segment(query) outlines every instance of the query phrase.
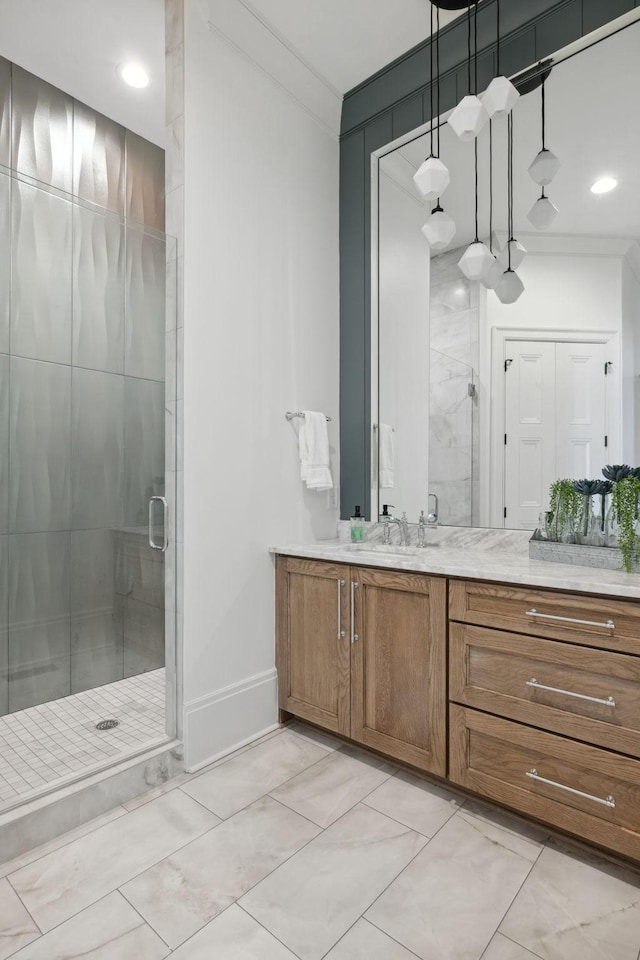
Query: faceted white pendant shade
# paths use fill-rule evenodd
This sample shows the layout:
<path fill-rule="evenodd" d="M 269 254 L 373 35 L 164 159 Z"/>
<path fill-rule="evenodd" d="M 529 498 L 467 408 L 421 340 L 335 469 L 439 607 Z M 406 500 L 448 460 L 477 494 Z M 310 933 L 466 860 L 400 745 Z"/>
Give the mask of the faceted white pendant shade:
<path fill-rule="evenodd" d="M 424 197 L 430 200 L 435 199 L 443 194 L 450 181 L 450 174 L 445 164 L 438 158 L 430 156 L 422 164 L 414 176 L 413 179 L 417 187 Z"/>
<path fill-rule="evenodd" d="M 463 98 L 453 111 L 447 121 L 458 137 L 464 141 L 475 139 L 489 119 L 489 114 L 478 97 L 469 95 Z"/>
<path fill-rule="evenodd" d="M 506 117 L 511 111 L 520 96 L 519 92 L 511 82 L 505 76 L 498 76 L 493 79 L 486 90 L 481 99 L 489 117 L 498 119 Z"/>
<path fill-rule="evenodd" d="M 474 241 L 469 245 L 461 258 L 458 262 L 458 265 L 465 276 L 470 280 L 481 280 L 488 273 L 492 266 L 494 261 L 494 257 L 488 247 L 483 243 L 479 241 Z"/>
<path fill-rule="evenodd" d="M 547 229 L 554 221 L 558 213 L 558 209 L 552 201 L 547 196 L 541 196 L 534 204 L 528 214 L 528 219 L 536 229 L 541 230 Z"/>
<path fill-rule="evenodd" d="M 493 262 L 489 270 L 481 279 L 482 285 L 487 289 L 495 289 L 499 281 L 501 280 L 504 270 L 498 259 L 494 257 Z"/>
<path fill-rule="evenodd" d="M 527 253 L 525 247 L 518 241 L 514 239 L 504 246 L 503 250 L 498 257 L 498 261 L 503 271 L 506 271 L 510 266 L 512 270 L 517 270 Z M 509 258 L 509 246 L 510 248 L 510 261 Z"/>
<path fill-rule="evenodd" d="M 496 294 L 503 304 L 510 304 L 515 302 L 524 291 L 524 286 L 517 273 L 512 270 L 506 270 L 503 274 L 495 289 Z"/>
<path fill-rule="evenodd" d="M 555 154 L 546 148 L 540 151 L 529 166 L 528 172 L 532 179 L 539 185 L 544 186 L 550 184 L 560 168 L 561 164 L 559 160 Z"/>
<path fill-rule="evenodd" d="M 422 228 L 422 232 L 433 250 L 440 250 L 446 247 L 454 238 L 456 231 L 456 227 L 453 219 L 449 216 L 439 206 L 434 209 L 426 222 Z"/>

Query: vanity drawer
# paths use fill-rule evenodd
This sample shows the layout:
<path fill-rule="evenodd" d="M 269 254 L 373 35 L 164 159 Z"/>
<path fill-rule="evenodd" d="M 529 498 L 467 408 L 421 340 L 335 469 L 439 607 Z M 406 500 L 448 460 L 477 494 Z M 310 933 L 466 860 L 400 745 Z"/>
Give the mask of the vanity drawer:
<path fill-rule="evenodd" d="M 640 762 L 510 721 L 451 704 L 450 709 L 450 779 L 461 786 L 633 859 L 640 860 Z"/>
<path fill-rule="evenodd" d="M 547 590 L 540 590 L 472 581 L 451 580 L 449 596 L 449 616 L 453 620 L 511 631 L 524 634 L 631 653 L 640 654 L 640 602 Z"/>
<path fill-rule="evenodd" d="M 640 657 L 636 657 L 479 627 L 451 622 L 449 656 L 450 700 L 612 749 L 640 757 Z"/>

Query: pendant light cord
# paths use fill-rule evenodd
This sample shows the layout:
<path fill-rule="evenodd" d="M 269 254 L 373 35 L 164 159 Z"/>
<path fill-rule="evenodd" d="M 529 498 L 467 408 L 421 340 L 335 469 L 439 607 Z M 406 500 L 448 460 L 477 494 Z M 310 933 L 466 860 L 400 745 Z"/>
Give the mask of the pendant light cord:
<path fill-rule="evenodd" d="M 513 124 L 512 113 L 510 113 L 508 119 L 508 241 L 507 245 L 508 255 L 508 270 L 511 271 L 511 243 L 513 236 Z"/>
<path fill-rule="evenodd" d="M 492 152 L 493 148 L 492 139 L 492 120 L 490 117 L 489 122 L 489 248 L 492 254 L 493 252 L 493 238 L 492 234 L 493 216 L 493 167 Z"/>
<path fill-rule="evenodd" d="M 467 24 L 468 28 L 468 61 L 467 65 L 468 69 L 468 93 L 470 96 L 472 92 L 471 85 L 471 3 L 469 3 L 468 8 Z"/>
<path fill-rule="evenodd" d="M 474 94 L 477 98 L 478 92 L 478 58 L 477 53 L 478 49 L 477 36 L 477 0 L 474 0 L 475 5 L 474 6 Z"/>
<path fill-rule="evenodd" d="M 500 0 L 496 0 L 496 76 L 500 76 L 500 5 Z"/>
<path fill-rule="evenodd" d="M 440 9 L 438 6 L 436 10 L 436 96 L 437 122 L 437 155 L 440 159 Z"/>
<path fill-rule="evenodd" d="M 434 116 L 434 93 L 433 89 L 434 83 L 433 40 L 434 20 L 434 10 L 433 3 L 430 3 L 430 41 L 429 45 L 430 53 L 430 119 L 431 123 L 430 136 L 430 156 L 434 157 L 434 132 L 433 128 Z"/>
<path fill-rule="evenodd" d="M 541 85 L 542 112 L 542 150 L 546 150 L 545 141 L 545 85 L 546 81 L 543 81 Z"/>

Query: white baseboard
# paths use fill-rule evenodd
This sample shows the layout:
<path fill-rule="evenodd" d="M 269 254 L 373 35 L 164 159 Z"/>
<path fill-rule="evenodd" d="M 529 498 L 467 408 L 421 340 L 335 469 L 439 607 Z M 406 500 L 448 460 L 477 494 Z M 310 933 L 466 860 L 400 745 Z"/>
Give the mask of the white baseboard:
<path fill-rule="evenodd" d="M 277 671 L 273 668 L 267 671 L 230 685 L 184 705 L 184 728 L 185 768 L 187 772 L 194 772 L 225 755 L 270 732 L 277 727 Z"/>

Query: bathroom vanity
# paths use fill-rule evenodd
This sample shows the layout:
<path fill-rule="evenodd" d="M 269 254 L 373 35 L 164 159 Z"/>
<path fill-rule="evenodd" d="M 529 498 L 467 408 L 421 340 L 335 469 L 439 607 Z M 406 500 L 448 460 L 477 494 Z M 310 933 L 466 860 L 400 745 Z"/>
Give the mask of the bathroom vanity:
<path fill-rule="evenodd" d="M 487 531 L 485 548 L 481 531 L 456 531 L 438 545 L 412 554 L 378 552 L 339 541 L 276 548 L 277 589 L 276 644 L 281 719 L 297 716 L 407 764 L 626 857 L 640 861 L 640 582 L 639 576 L 528 560 L 520 534 Z"/>

